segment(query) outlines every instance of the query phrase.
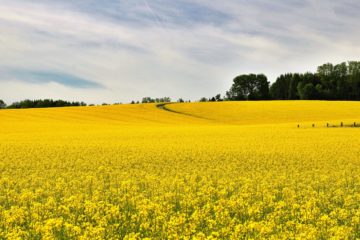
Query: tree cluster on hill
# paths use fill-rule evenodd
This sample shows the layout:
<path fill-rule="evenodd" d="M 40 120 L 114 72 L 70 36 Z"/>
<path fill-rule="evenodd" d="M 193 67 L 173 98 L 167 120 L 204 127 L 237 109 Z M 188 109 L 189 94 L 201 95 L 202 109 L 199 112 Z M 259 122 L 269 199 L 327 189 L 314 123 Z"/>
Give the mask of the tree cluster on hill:
<path fill-rule="evenodd" d="M 316 73 L 289 73 L 280 75 L 272 85 L 270 86 L 265 75 L 262 74 L 258 75 L 253 74 L 237 76 L 234 80 L 231 89 L 226 93 L 225 100 L 265 100 L 269 99 L 280 100 L 294 100 L 298 99 L 307 100 L 360 100 L 360 62 L 355 61 L 351 61 L 347 63 L 344 62 L 336 65 L 329 63 L 319 66 Z"/>
<path fill-rule="evenodd" d="M 281 75 L 272 86 L 270 90 L 273 99 L 313 99 L 336 100 L 360 100 L 360 62 L 352 61 L 346 63 L 345 62 L 335 65 L 329 63 L 319 66 L 316 73 L 296 74 L 289 74 Z"/>
<path fill-rule="evenodd" d="M 216 102 L 223 101 L 223 97 L 222 99 L 221 94 L 218 94 L 213 97 L 208 98 L 204 97 L 203 97 L 198 101 L 201 102 Z"/>
<path fill-rule="evenodd" d="M 264 100 L 269 99 L 269 83 L 266 76 L 263 74 L 250 74 L 248 75 L 242 75 L 238 76 L 233 80 L 233 84 L 229 91 L 226 92 L 226 100 Z"/>
<path fill-rule="evenodd" d="M 142 103 L 164 103 L 171 102 L 171 98 L 168 97 L 158 98 L 145 97 L 142 99 Z"/>
<path fill-rule="evenodd" d="M 82 102 L 70 102 L 62 100 L 54 100 L 50 99 L 38 100 L 31 100 L 27 99 L 19 102 L 15 102 L 8 106 L 7 107 L 7 108 L 12 109 L 31 108 L 40 108 L 57 107 L 76 106 L 86 106 L 86 103 Z"/>
<path fill-rule="evenodd" d="M 185 103 L 185 102 L 189 103 L 192 101 L 190 100 L 184 100 L 183 98 L 179 98 L 177 101 L 177 103 Z"/>

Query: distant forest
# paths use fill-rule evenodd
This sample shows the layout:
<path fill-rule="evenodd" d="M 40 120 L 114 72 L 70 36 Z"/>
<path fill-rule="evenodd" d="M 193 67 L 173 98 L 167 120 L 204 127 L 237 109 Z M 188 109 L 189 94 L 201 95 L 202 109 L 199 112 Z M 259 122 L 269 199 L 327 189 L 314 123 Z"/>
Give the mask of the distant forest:
<path fill-rule="evenodd" d="M 213 97 L 208 98 L 204 97 L 199 100 L 200 102 L 213 101 L 232 101 L 255 100 L 356 100 L 360 100 L 360 61 L 350 61 L 334 65 L 329 62 L 318 67 L 316 73 L 306 72 L 308 73 L 288 73 L 280 75 L 272 85 L 264 74 L 252 74 L 240 75 L 234 78 L 232 86 L 223 97 L 219 94 Z M 0 108 L 8 108 L 12 109 L 25 108 L 65 107 L 66 106 L 86 106 L 87 104 L 83 102 L 71 102 L 60 100 L 44 99 L 46 100 L 25 100 L 13 103 L 7 107 L 4 101 L 0 100 Z M 131 104 L 146 103 L 171 102 L 170 97 L 156 98 L 145 97 L 140 101 L 132 101 Z M 177 102 L 185 102 L 181 97 Z M 101 105 L 109 105 L 105 103 Z"/>

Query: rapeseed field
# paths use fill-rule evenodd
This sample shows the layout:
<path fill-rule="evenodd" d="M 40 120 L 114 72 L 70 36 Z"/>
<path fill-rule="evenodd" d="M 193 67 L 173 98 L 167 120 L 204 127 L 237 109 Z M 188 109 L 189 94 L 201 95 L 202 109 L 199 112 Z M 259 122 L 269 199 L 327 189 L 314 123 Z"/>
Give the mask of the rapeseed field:
<path fill-rule="evenodd" d="M 360 102 L 284 101 L 264 102 L 236 102 L 169 104 L 162 110 L 152 104 L 18 110 L 0 110 L 0 239 L 242 239 L 360 239 L 360 128 L 349 127 L 355 122 L 360 123 Z M 327 122 L 337 127 L 326 127 Z"/>

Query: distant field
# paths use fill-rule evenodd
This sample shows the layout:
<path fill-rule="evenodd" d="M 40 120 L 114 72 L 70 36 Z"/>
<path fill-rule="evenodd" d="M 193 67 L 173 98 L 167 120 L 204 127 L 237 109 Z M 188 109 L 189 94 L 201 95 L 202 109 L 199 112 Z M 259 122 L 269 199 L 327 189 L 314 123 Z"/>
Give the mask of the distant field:
<path fill-rule="evenodd" d="M 214 102 L 196 103 L 172 104 L 166 106 L 168 109 L 190 115 L 208 119 L 214 122 L 248 125 L 255 124 L 267 124 L 290 123 L 315 122 L 338 122 L 342 120 L 347 120 L 351 122 L 353 120 L 359 120 L 360 112 L 360 103 L 356 102 L 334 101 L 271 101 L 245 101 L 243 102 Z"/>
<path fill-rule="evenodd" d="M 165 104 L 167 111 L 151 104 L 16 110 L 0 110 L 0 239 L 138 239 L 148 237 L 154 239 L 289 239 L 355 239 L 360 237 L 360 128 L 326 128 L 325 123 L 329 122 L 333 124 L 360 122 L 360 102 L 290 101 L 271 101 L 267 102 L 233 102 Z"/>

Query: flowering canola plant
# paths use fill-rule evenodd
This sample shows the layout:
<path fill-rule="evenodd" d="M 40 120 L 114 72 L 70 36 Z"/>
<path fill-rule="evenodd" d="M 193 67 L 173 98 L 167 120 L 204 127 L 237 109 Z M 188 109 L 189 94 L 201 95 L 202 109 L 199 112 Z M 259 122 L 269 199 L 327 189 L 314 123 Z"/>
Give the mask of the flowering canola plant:
<path fill-rule="evenodd" d="M 271 102 L 239 102 L 168 104 L 162 110 L 151 104 L 16 110 L 0 110 L 0 239 L 265 239 L 355 239 L 360 237 L 360 128 L 343 127 L 327 128 L 324 123 L 347 123 L 360 122 L 360 102 L 275 101 Z"/>

